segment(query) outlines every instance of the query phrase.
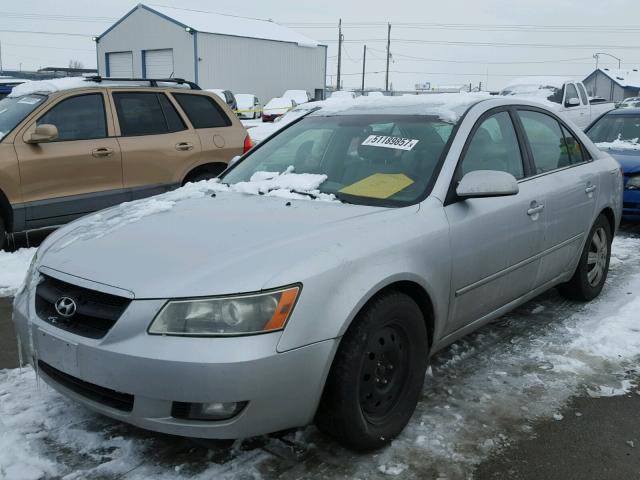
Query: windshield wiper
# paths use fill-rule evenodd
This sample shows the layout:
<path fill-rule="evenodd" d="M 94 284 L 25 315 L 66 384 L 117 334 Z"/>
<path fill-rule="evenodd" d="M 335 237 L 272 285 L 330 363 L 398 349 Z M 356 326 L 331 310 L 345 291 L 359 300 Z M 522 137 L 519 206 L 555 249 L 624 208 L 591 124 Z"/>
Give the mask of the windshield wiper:
<path fill-rule="evenodd" d="M 313 199 L 317 199 L 321 197 L 317 194 L 310 192 L 297 190 L 295 189 L 287 189 L 292 193 L 309 197 Z"/>

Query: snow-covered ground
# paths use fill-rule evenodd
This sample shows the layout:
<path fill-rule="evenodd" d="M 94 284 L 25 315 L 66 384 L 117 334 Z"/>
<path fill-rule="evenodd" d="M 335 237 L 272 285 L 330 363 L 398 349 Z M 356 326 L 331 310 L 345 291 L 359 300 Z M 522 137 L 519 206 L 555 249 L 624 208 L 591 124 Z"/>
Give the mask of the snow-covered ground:
<path fill-rule="evenodd" d="M 12 253 L 5 252 L 0 249 L 0 297 L 13 295 L 21 285 L 32 258 L 36 251 L 36 248 L 24 248 Z"/>
<path fill-rule="evenodd" d="M 61 478 L 67 480 L 90 478 L 117 479 L 346 478 L 468 478 L 473 467 L 494 449 L 530 434 L 532 421 L 542 418 L 562 420 L 559 410 L 574 393 L 595 396 L 620 395 L 633 386 L 626 372 L 636 368 L 640 347 L 640 329 L 636 318 L 640 305 L 640 236 L 625 234 L 615 240 L 609 280 L 602 295 L 590 304 L 577 304 L 560 298 L 553 290 L 438 354 L 432 363 L 421 402 L 407 429 L 387 449 L 372 455 L 356 455 L 337 446 L 310 427 L 281 435 L 239 441 L 229 448 L 209 450 L 187 440 L 146 432 L 92 413 L 61 396 L 37 380 L 31 368 L 0 371 L 0 478 L 18 479 Z"/>

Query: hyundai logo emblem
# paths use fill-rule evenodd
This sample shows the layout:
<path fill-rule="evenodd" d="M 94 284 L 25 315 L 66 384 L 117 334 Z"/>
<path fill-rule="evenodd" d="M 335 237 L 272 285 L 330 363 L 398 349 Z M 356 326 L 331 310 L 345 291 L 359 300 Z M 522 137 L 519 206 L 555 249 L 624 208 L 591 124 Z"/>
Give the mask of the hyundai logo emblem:
<path fill-rule="evenodd" d="M 55 305 L 55 309 L 57 313 L 61 316 L 65 318 L 69 318 L 75 315 L 77 309 L 77 305 L 75 301 L 71 298 L 67 297 L 61 297 L 56 301 Z"/>

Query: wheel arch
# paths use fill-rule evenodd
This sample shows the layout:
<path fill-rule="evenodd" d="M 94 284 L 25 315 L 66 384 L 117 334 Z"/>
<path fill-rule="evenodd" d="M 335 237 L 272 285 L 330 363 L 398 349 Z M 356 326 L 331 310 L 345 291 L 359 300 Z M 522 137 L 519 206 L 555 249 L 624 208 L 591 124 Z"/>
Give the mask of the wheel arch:
<path fill-rule="evenodd" d="M 427 332 L 429 349 L 434 345 L 435 322 L 436 317 L 435 310 L 435 306 L 429 293 L 425 287 L 416 281 L 410 280 L 396 280 L 381 287 L 375 290 L 363 304 L 358 309 L 345 331 L 349 329 L 360 313 L 366 308 L 375 300 L 386 293 L 393 291 L 404 293 L 414 300 L 419 307 L 423 315 Z"/>
<path fill-rule="evenodd" d="M 605 208 L 601 210 L 598 216 L 603 214 L 606 218 L 609 224 L 611 231 L 612 236 L 615 235 L 616 229 L 616 219 L 615 214 L 612 208 L 610 207 L 605 207 Z"/>
<path fill-rule="evenodd" d="M 7 197 L 1 189 L 0 191 L 0 216 L 4 221 L 5 225 L 5 229 L 9 232 L 13 231 L 13 224 L 14 218 L 13 209 Z"/>
<path fill-rule="evenodd" d="M 213 162 L 205 163 L 196 166 L 187 172 L 183 179 L 182 184 L 183 185 L 187 183 L 192 179 L 204 173 L 212 172 L 218 175 L 227 168 L 228 164 L 224 162 L 215 161 Z"/>

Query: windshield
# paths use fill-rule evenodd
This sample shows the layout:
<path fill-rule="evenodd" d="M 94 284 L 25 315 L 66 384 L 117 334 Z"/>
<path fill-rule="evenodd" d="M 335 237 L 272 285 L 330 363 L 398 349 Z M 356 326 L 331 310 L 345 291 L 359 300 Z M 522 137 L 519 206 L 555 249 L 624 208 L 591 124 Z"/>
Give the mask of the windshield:
<path fill-rule="evenodd" d="M 453 124 L 445 122 L 436 117 L 420 115 L 340 115 L 327 117 L 307 117 L 283 131 L 249 155 L 227 174 L 222 177 L 222 182 L 233 185 L 242 182 L 249 182 L 264 177 L 266 171 L 273 175 L 284 174 L 296 174 L 302 178 L 310 175 L 320 180 L 315 186 L 318 193 L 332 195 L 343 202 L 369 205 L 392 206 L 401 206 L 413 204 L 423 198 L 432 185 L 445 148 L 453 129 Z"/>
<path fill-rule="evenodd" d="M 28 95 L 17 98 L 9 97 L 0 100 L 0 141 L 10 132 L 28 115 L 34 110 L 44 101 L 46 97 L 42 95 Z"/>
<path fill-rule="evenodd" d="M 637 143 L 640 138 L 640 114 L 634 114 L 622 115 L 620 114 L 602 116 L 586 133 L 595 144 L 606 143 L 611 143 L 619 140 L 624 142 Z"/>

